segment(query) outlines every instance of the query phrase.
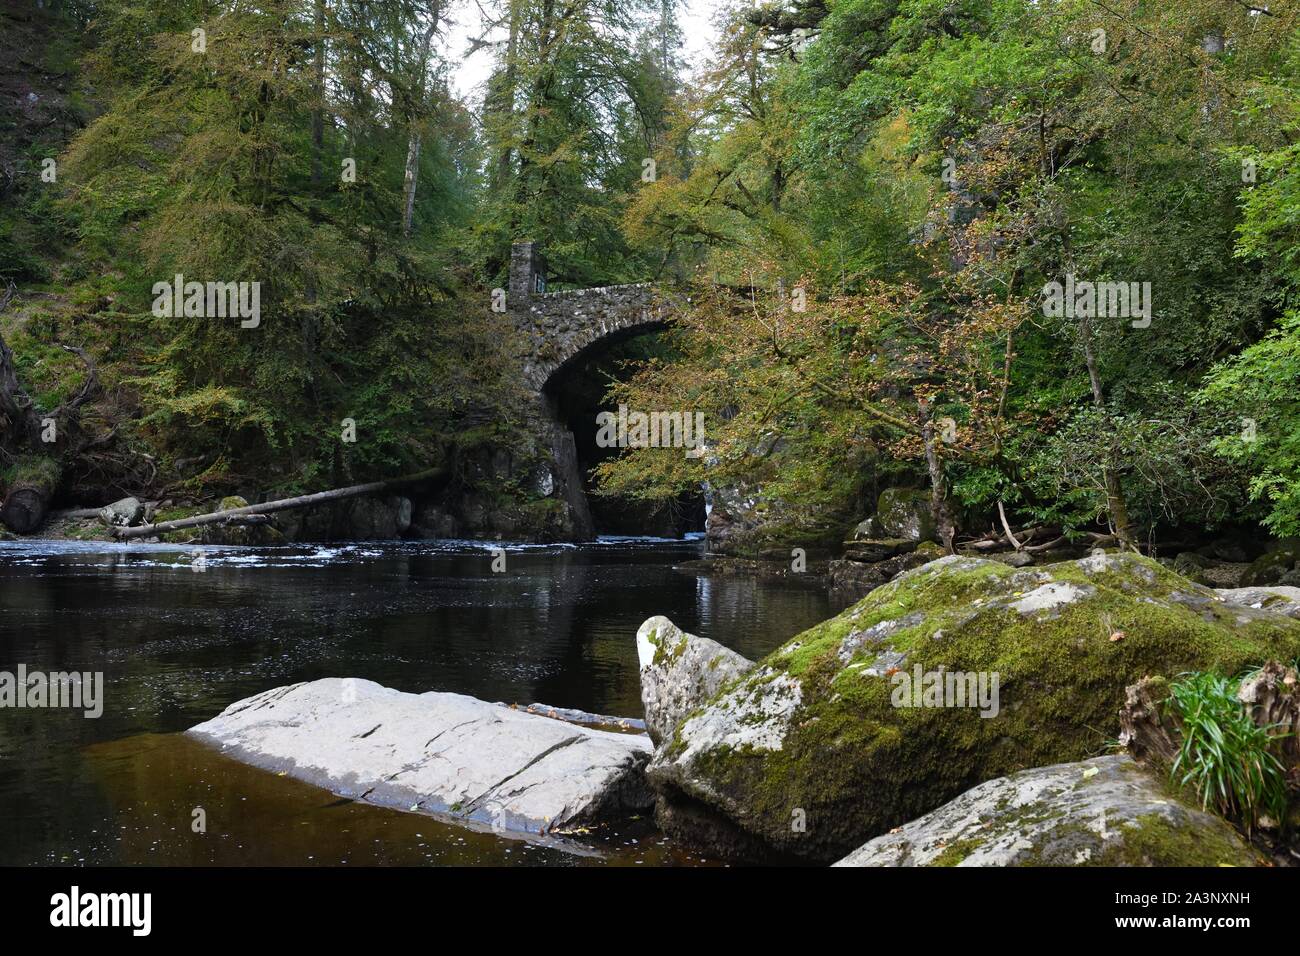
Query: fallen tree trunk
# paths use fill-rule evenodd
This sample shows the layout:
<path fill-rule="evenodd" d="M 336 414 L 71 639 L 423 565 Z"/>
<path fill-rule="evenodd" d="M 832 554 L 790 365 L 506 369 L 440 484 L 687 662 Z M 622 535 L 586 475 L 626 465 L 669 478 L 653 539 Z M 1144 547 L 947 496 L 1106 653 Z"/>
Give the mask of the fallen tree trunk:
<path fill-rule="evenodd" d="M 0 508 L 0 521 L 13 532 L 20 534 L 30 534 L 39 528 L 48 513 L 50 503 L 61 477 L 62 467 L 56 459 L 44 456 L 30 456 L 18 459 L 14 477 L 9 484 L 3 504 Z"/>
<path fill-rule="evenodd" d="M 1125 701 L 1120 713 L 1121 732 L 1118 740 L 1138 760 L 1156 768 L 1162 772 L 1172 764 L 1179 751 L 1179 745 L 1174 741 L 1181 736 L 1181 725 L 1173 715 L 1164 712 L 1164 704 L 1168 696 L 1167 682 L 1143 676 L 1137 683 L 1126 688 Z"/>
<path fill-rule="evenodd" d="M 99 507 L 91 507 L 68 509 L 64 509 L 52 512 L 48 516 L 51 521 L 56 521 L 68 519 L 78 519 L 97 518 L 103 506 Z"/>
<path fill-rule="evenodd" d="M 278 500 L 157 523 L 116 529 L 115 535 L 122 540 L 157 535 L 183 529 L 231 521 L 248 515 L 262 515 L 386 491 L 399 486 L 437 478 L 445 472 L 442 468 L 433 468 L 404 477 L 352 486 Z"/>
<path fill-rule="evenodd" d="M 1279 743 L 1284 765 L 1288 770 L 1289 782 L 1294 789 L 1300 789 L 1300 680 L 1296 668 L 1287 666 L 1275 661 L 1271 661 L 1242 681 L 1237 696 L 1257 726 L 1268 728 Z"/>

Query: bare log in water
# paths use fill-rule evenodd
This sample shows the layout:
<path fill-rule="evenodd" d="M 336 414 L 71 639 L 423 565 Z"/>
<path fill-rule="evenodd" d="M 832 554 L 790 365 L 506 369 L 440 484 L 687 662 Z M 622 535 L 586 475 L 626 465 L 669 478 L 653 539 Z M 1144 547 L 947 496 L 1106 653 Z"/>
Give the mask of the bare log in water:
<path fill-rule="evenodd" d="M 157 535 L 183 529 L 221 523 L 231 523 L 244 516 L 261 515 L 387 491 L 400 486 L 437 478 L 444 474 L 444 468 L 433 468 L 404 477 L 352 486 L 235 508 L 158 523 L 116 529 L 115 535 L 122 540 Z"/>

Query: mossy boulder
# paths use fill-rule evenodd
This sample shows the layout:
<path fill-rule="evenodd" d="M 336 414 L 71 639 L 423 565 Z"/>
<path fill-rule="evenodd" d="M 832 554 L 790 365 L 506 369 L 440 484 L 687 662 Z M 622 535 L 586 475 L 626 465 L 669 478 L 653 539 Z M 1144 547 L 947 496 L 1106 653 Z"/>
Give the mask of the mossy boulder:
<path fill-rule="evenodd" d="M 887 488 L 879 495 L 876 514 L 870 527 L 876 531 L 873 537 L 886 538 L 900 538 L 914 541 L 931 540 L 935 538 L 935 527 L 932 513 L 930 493 L 918 490 L 905 488 Z"/>
<path fill-rule="evenodd" d="M 1246 587 L 1277 585 L 1293 585 L 1300 582 L 1294 579 L 1295 573 L 1300 567 L 1300 548 L 1284 547 L 1264 554 L 1251 563 L 1241 578 L 1241 586 Z"/>
<path fill-rule="evenodd" d="M 655 744 L 659 745 L 683 717 L 708 700 L 725 684 L 753 668 L 753 662 L 717 642 L 683 632 L 666 617 L 657 616 L 646 620 L 638 631 L 637 642 L 640 671 L 641 694 L 648 734 Z"/>
<path fill-rule="evenodd" d="M 1031 769 L 983 783 L 928 814 L 865 844 L 835 865 L 839 866 L 1256 866 L 1261 858 L 1227 822 L 1190 804 L 1127 755 L 1111 755 L 1078 762 Z"/>
<path fill-rule="evenodd" d="M 1300 653 L 1300 622 L 1262 608 L 1234 606 L 1149 559 L 1131 554 L 1098 554 L 1079 560 L 1023 570 L 975 557 L 948 556 L 901 575 L 838 616 L 795 637 L 682 721 L 656 755 L 648 773 L 670 807 L 697 804 L 719 823 L 737 830 L 718 839 L 719 848 L 757 841 L 776 855 L 831 862 L 868 840 L 940 806 L 980 782 L 1022 770 L 1095 756 L 1117 736 L 1125 688 L 1144 676 L 1215 669 L 1232 674 L 1271 658 L 1291 659 Z M 983 680 L 995 703 L 959 698 L 964 676 Z M 937 673 L 940 694 L 898 698 L 914 674 L 930 689 Z M 667 829 L 684 813 L 662 814 Z"/>

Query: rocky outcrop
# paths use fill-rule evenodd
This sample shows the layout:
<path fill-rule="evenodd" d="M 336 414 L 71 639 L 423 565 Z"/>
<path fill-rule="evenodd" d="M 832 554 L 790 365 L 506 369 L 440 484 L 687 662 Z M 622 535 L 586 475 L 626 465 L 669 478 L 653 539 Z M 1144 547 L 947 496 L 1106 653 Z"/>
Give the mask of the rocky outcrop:
<path fill-rule="evenodd" d="M 316 507 L 283 512 L 275 515 L 276 525 L 287 539 L 293 541 L 369 540 L 389 540 L 403 535 L 412 525 L 413 507 L 411 500 L 405 496 L 391 495 L 382 497 L 361 496 Z"/>
<path fill-rule="evenodd" d="M 683 632 L 665 616 L 657 616 L 644 621 L 637 634 L 637 645 L 640 668 L 641 695 L 645 711 L 646 728 L 652 741 L 660 745 L 682 719 L 716 694 L 723 685 L 741 676 L 753 667 L 753 662 L 717 642 Z"/>
<path fill-rule="evenodd" d="M 1254 866 L 1260 861 L 1257 855 L 1224 820 L 1180 801 L 1128 755 L 1115 755 L 1027 770 L 983 783 L 937 809 L 863 845 L 834 865 L 839 866 Z"/>
<path fill-rule="evenodd" d="M 1300 587 L 1284 586 L 1272 587 L 1249 587 L 1225 589 L 1217 589 L 1216 594 L 1228 604 L 1256 609 L 1264 609 L 1300 620 Z"/>
<path fill-rule="evenodd" d="M 914 542 L 935 539 L 935 528 L 931 508 L 930 493 L 914 489 L 896 487 L 883 489 L 878 498 L 875 515 L 858 524 L 853 537 L 859 540 L 878 540 L 899 539 Z"/>
<path fill-rule="evenodd" d="M 291 776 L 346 797 L 400 809 L 441 814 L 503 830 L 535 834 L 552 834 L 646 810 L 652 802 L 642 771 L 651 749 L 646 736 L 604 731 L 450 693 L 405 694 L 367 680 L 330 678 L 278 688 L 233 704 L 217 717 L 190 729 L 189 733 L 252 765 Z"/>
<path fill-rule="evenodd" d="M 827 580 L 831 587 L 850 597 L 861 597 L 905 571 L 921 566 L 945 553 L 933 540 L 935 534 L 929 493 L 906 488 L 886 488 L 878 497 L 876 514 L 859 523 L 849 538 L 843 542 L 842 559 L 830 563 Z"/>
<path fill-rule="evenodd" d="M 895 555 L 872 561 L 849 557 L 829 563 L 827 575 L 828 583 L 832 588 L 850 596 L 859 598 L 908 570 L 919 567 L 944 555 L 943 549 L 939 545 L 923 541 L 919 546 L 913 542 L 911 548 Z"/>
<path fill-rule="evenodd" d="M 1178 573 L 1199 584 L 1217 588 L 1232 588 L 1240 584 L 1250 568 L 1246 562 L 1227 561 L 1214 556 L 1195 552 L 1181 552 L 1170 562 L 1163 562 Z M 1220 548 L 1206 548 L 1218 553 L 1239 554 L 1230 547 L 1225 546 Z"/>
<path fill-rule="evenodd" d="M 705 525 L 708 550 L 711 554 L 750 557 L 757 553 L 768 542 L 763 531 L 768 508 L 758 492 L 742 487 L 710 486 L 707 493 L 710 505 Z"/>
<path fill-rule="evenodd" d="M 1290 546 L 1282 546 L 1261 556 L 1251 563 L 1240 579 L 1240 584 L 1245 587 L 1252 587 L 1276 585 L 1291 586 L 1300 585 L 1300 547 Z"/>
<path fill-rule="evenodd" d="M 1271 658 L 1292 660 L 1300 651 L 1300 622 L 1261 608 L 1235 606 L 1143 556 L 1099 553 L 1080 560 L 1021 570 L 990 560 L 951 555 L 905 573 L 840 615 L 797 636 L 680 721 L 656 753 L 647 774 L 662 794 L 660 820 L 668 830 L 723 851 L 761 846 L 767 854 L 830 862 L 867 840 L 927 813 L 980 782 L 1035 767 L 1082 759 L 1115 737 L 1126 688 L 1143 676 L 1213 669 L 1232 674 Z"/>

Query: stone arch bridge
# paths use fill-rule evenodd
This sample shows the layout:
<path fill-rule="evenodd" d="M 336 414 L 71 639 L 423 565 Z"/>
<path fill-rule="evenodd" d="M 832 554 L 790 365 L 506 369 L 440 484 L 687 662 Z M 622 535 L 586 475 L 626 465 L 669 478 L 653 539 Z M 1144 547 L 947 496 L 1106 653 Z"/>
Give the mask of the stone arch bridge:
<path fill-rule="evenodd" d="M 570 534 L 577 539 L 591 539 L 596 533 L 584 486 L 574 436 L 559 411 L 557 384 L 566 372 L 584 363 L 588 358 L 622 340 L 664 328 L 672 310 L 650 282 L 557 292 L 546 292 L 546 262 L 534 242 L 516 242 L 512 247 L 505 307 L 524 340 L 523 376 L 537 400 L 534 415 L 539 434 L 549 451 L 551 482 L 546 483 L 545 495 L 558 497 L 566 504 Z"/>
<path fill-rule="evenodd" d="M 524 377 L 535 392 L 544 396 L 549 385 L 563 373 L 599 351 L 625 339 L 664 328 L 671 310 L 650 282 L 554 292 L 546 292 L 544 257 L 532 242 L 516 242 L 512 247 L 506 305 L 527 345 L 524 361 Z"/>

